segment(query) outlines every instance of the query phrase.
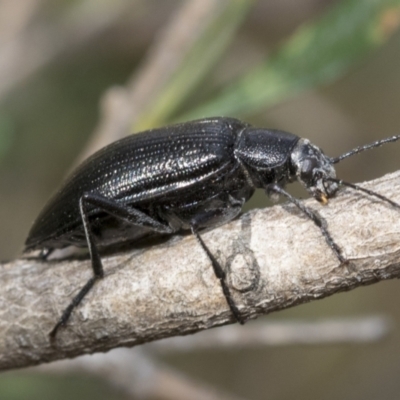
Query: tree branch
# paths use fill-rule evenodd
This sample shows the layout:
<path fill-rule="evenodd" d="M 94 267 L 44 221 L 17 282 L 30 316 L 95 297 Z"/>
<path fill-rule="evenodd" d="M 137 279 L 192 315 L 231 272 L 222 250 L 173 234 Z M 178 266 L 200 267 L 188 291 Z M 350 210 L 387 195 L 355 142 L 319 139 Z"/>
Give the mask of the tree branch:
<path fill-rule="evenodd" d="M 21 259 L 0 266 L 0 369 L 11 369 L 123 346 L 132 346 L 166 337 L 191 333 L 234 322 L 208 260 L 193 236 L 175 236 L 165 243 L 104 257 L 106 278 L 98 283 L 73 314 L 65 329 L 61 329 L 55 343 L 49 343 L 48 334 L 62 311 L 91 274 L 90 260 L 42 261 Z M 345 266 L 340 266 L 315 225 L 299 213 L 295 207 L 287 205 L 249 212 L 234 222 L 202 234 L 203 239 L 227 271 L 228 282 L 239 309 L 246 318 L 253 319 L 261 315 L 386 279 L 398 278 L 400 274 L 399 256 L 400 252 L 400 224 L 399 211 L 379 201 L 348 189 L 343 191 L 324 208 L 311 199 L 305 203 L 319 212 L 328 224 L 331 233 L 351 263 Z M 363 185 L 400 202 L 400 171 Z"/>

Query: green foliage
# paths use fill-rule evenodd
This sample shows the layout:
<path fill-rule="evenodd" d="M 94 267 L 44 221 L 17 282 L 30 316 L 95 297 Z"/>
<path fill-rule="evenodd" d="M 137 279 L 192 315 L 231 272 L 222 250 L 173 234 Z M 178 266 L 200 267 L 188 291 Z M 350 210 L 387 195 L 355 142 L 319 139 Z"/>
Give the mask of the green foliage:
<path fill-rule="evenodd" d="M 213 115 L 243 115 L 253 113 L 263 108 L 269 107 L 281 101 L 302 91 L 330 83 L 342 76 L 374 50 L 386 42 L 393 30 L 385 23 L 390 13 L 398 14 L 400 9 L 400 0 L 345 0 L 338 3 L 318 19 L 302 27 L 270 57 L 227 87 L 215 98 L 184 115 L 179 116 L 179 120 L 186 120 Z"/>
<path fill-rule="evenodd" d="M 189 95 L 193 93 L 195 88 L 206 78 L 212 68 L 221 57 L 230 43 L 234 40 L 237 31 L 254 1 L 255 0 L 235 0 L 227 2 L 220 14 L 211 21 L 193 47 L 172 79 L 160 93 L 153 103 L 151 109 L 144 113 L 139 120 L 134 124 L 133 131 L 141 131 L 152 127 L 161 125 L 173 116 Z"/>

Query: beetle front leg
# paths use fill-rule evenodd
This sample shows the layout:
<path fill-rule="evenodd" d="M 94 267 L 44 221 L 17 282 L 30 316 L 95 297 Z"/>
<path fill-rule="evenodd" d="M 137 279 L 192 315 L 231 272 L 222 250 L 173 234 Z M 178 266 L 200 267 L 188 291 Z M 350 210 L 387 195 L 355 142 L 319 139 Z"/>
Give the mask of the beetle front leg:
<path fill-rule="evenodd" d="M 90 193 L 86 193 L 79 199 L 79 208 L 91 261 L 94 275 L 86 283 L 63 312 L 58 322 L 48 336 L 54 339 L 59 328 L 66 324 L 74 308 L 76 308 L 98 280 L 104 277 L 104 272 L 100 256 L 96 245 L 94 239 L 88 216 L 87 205 L 92 205 L 100 209 L 117 218 L 125 220 L 135 225 L 143 227 L 147 227 L 159 233 L 173 233 L 170 227 L 157 221 L 140 211 L 132 207 L 127 207 L 105 197 L 100 195 Z"/>
<path fill-rule="evenodd" d="M 342 251 L 332 237 L 324 223 L 324 221 L 318 214 L 314 213 L 311 209 L 307 207 L 300 201 L 294 197 L 280 186 L 276 184 L 271 184 L 266 187 L 267 194 L 275 193 L 284 196 L 306 215 L 309 219 L 313 221 L 315 225 L 319 228 L 327 243 L 341 264 L 345 264 L 349 261 L 343 256 Z"/>

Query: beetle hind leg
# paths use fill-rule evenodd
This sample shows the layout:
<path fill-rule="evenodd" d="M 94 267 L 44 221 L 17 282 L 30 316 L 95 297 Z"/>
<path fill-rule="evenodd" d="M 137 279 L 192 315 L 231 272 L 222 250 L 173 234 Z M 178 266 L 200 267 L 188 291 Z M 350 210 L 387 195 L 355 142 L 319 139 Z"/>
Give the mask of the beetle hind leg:
<path fill-rule="evenodd" d="M 90 255 L 94 274 L 86 283 L 63 312 L 59 320 L 49 335 L 51 339 L 54 339 L 60 327 L 66 324 L 72 312 L 80 303 L 87 294 L 93 287 L 97 280 L 103 278 L 104 274 L 103 268 L 100 256 L 94 241 L 93 235 L 90 226 L 86 209 L 86 204 L 84 197 L 81 197 L 79 204 L 80 212 Z"/>
<path fill-rule="evenodd" d="M 138 226 L 144 226 L 160 233 L 173 233 L 170 227 L 159 222 L 142 212 L 134 208 L 125 206 L 115 201 L 100 195 L 91 193 L 86 193 L 80 198 L 79 205 L 80 213 L 84 229 L 85 236 L 92 264 L 93 275 L 86 283 L 63 312 L 59 320 L 49 335 L 51 339 L 54 339 L 59 328 L 66 324 L 72 312 L 80 303 L 99 279 L 103 278 L 104 272 L 99 252 L 95 243 L 93 234 L 88 216 L 87 206 L 92 205 L 113 216 Z"/>

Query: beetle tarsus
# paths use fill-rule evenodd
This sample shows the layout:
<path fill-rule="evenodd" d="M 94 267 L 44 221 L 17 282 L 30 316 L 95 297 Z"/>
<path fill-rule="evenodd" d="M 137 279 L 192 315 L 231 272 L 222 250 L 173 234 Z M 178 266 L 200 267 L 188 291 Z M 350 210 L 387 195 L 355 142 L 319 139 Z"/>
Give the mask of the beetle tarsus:
<path fill-rule="evenodd" d="M 87 282 L 81 289 L 77 295 L 73 299 L 66 309 L 63 312 L 59 320 L 52 330 L 49 334 L 50 338 L 54 341 L 59 328 L 65 325 L 69 318 L 72 312 L 80 303 L 86 295 L 91 289 L 99 278 L 100 279 L 102 278 L 99 276 L 92 276 Z"/>

